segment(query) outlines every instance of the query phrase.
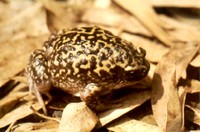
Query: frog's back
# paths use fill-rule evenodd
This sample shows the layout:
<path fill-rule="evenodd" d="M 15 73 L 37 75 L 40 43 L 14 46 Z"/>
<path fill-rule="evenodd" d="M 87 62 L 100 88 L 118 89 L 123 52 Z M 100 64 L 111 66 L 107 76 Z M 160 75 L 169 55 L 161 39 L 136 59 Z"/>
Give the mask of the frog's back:
<path fill-rule="evenodd" d="M 56 35 L 50 39 L 47 43 L 49 44 L 47 49 L 52 49 L 49 53 L 49 69 L 50 67 L 52 81 L 56 83 L 53 84 L 58 87 L 75 87 L 80 85 L 80 87 L 88 84 L 89 83 L 116 83 L 122 81 L 124 76 L 124 71 L 127 66 L 134 61 L 133 56 L 137 55 L 137 51 L 132 44 L 114 35 L 108 31 L 102 29 L 97 27 L 83 27 L 81 28 L 76 28 L 69 30 L 64 31 Z"/>

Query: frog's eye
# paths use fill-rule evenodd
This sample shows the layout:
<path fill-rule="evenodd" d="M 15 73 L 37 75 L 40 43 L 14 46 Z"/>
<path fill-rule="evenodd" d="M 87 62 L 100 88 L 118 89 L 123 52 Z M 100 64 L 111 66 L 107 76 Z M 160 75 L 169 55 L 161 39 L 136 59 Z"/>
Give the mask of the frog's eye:
<path fill-rule="evenodd" d="M 127 80 L 133 81 L 133 80 L 137 81 L 135 80 L 139 80 L 143 78 L 147 75 L 148 71 L 148 67 L 144 66 L 136 67 L 137 66 L 133 67 L 135 66 L 128 66 L 124 68 L 125 72 L 125 76 L 127 77 Z"/>
<path fill-rule="evenodd" d="M 135 81 L 140 80 L 144 77 L 141 73 L 141 72 L 138 68 L 137 70 L 133 70 L 127 71 L 125 73 L 127 80 L 131 81 Z"/>

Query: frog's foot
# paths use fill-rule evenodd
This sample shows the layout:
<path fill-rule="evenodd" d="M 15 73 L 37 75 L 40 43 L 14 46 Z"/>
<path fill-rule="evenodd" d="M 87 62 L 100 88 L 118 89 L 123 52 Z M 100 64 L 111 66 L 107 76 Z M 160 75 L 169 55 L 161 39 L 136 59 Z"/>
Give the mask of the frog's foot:
<path fill-rule="evenodd" d="M 47 101 L 43 101 L 45 100 L 43 99 L 41 93 L 37 90 L 35 90 L 34 93 L 37 98 L 37 99 L 39 103 L 42 107 L 44 114 L 47 115 L 47 111 L 46 106 L 52 99 L 52 97 L 48 92 L 42 93 L 47 97 Z"/>
<path fill-rule="evenodd" d="M 39 91 L 35 91 L 35 93 L 34 93 L 37 98 L 39 103 L 42 107 L 43 111 L 46 116 L 47 112 L 47 111 L 45 103 L 40 92 Z"/>
<path fill-rule="evenodd" d="M 86 102 L 87 106 L 88 106 L 93 110 L 98 111 L 102 111 L 108 109 L 115 108 L 120 106 L 120 104 L 119 104 L 115 101 L 109 101 L 105 98 L 101 98 L 109 92 L 107 90 L 105 94 L 105 92 L 102 87 L 97 85 L 93 83 L 91 83 L 87 85 L 80 93 L 80 97 L 82 101 Z"/>

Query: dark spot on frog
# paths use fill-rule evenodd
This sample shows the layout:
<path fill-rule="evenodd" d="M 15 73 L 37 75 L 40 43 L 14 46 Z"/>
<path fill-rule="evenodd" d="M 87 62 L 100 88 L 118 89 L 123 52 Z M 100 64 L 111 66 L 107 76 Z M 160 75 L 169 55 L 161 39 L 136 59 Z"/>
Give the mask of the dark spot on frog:
<path fill-rule="evenodd" d="M 105 53 L 103 52 L 102 51 L 99 55 L 98 60 L 99 58 L 100 62 L 107 59 Z"/>
<path fill-rule="evenodd" d="M 102 42 L 98 42 L 98 48 L 100 49 L 104 47 L 106 45 Z"/>
<path fill-rule="evenodd" d="M 75 66 L 76 68 L 80 68 L 81 63 L 76 63 Z"/>
<path fill-rule="evenodd" d="M 125 53 L 124 59 L 128 59 L 128 53 Z"/>
<path fill-rule="evenodd" d="M 86 32 L 90 33 L 92 30 L 93 29 L 89 27 L 87 28 L 86 26 L 85 31 Z"/>
<path fill-rule="evenodd" d="M 94 55 L 98 53 L 99 51 L 99 49 L 95 49 L 97 50 L 87 50 L 89 51 L 88 54 L 94 54 Z"/>
<path fill-rule="evenodd" d="M 92 70 L 96 69 L 97 63 L 96 58 L 93 56 L 92 56 L 90 61 L 91 67 L 90 65 L 91 69 Z"/>
<path fill-rule="evenodd" d="M 82 59 L 80 62 L 81 64 L 85 65 L 89 62 L 85 59 Z"/>
<path fill-rule="evenodd" d="M 105 30 L 105 32 L 104 30 L 105 34 L 112 36 L 112 33 L 109 31 Z"/>
<path fill-rule="evenodd" d="M 110 64 L 106 64 L 106 67 L 109 68 L 112 66 Z"/>
<path fill-rule="evenodd" d="M 71 53 L 69 53 L 68 59 L 72 60 L 74 57 L 75 56 Z"/>
<path fill-rule="evenodd" d="M 77 54 L 79 57 L 82 53 L 83 54 L 85 53 L 82 51 L 78 51 Z"/>
<path fill-rule="evenodd" d="M 115 62 L 114 58 L 111 58 L 110 61 L 112 64 L 115 64 Z"/>
<path fill-rule="evenodd" d="M 76 48 L 72 46 L 68 46 L 68 50 L 75 51 L 76 49 Z"/>
<path fill-rule="evenodd" d="M 110 47 L 106 46 L 104 48 L 106 52 L 110 54 L 110 56 L 113 52 Z"/>

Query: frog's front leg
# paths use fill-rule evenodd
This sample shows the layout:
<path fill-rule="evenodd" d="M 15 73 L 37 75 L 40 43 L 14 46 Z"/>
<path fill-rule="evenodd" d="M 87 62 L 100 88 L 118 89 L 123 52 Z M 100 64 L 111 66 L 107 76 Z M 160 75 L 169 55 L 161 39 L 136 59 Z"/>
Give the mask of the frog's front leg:
<path fill-rule="evenodd" d="M 94 83 L 91 83 L 87 85 L 80 93 L 80 97 L 82 101 L 86 102 L 87 106 L 88 106 L 92 109 L 96 111 L 100 111 L 112 108 L 120 105 L 117 104 L 113 104 L 114 100 L 113 102 L 111 101 L 106 100 L 105 98 L 100 98 L 104 95 L 108 94 L 110 91 L 107 89 L 105 89 L 98 85 Z"/>
<path fill-rule="evenodd" d="M 51 94 L 50 96 L 49 92 L 51 85 L 50 78 L 50 74 L 48 68 L 48 63 L 47 59 L 43 50 L 36 50 L 30 57 L 28 65 L 26 69 L 26 74 L 28 79 L 29 89 L 30 93 L 34 93 L 37 98 L 39 102 L 42 107 L 45 114 L 47 114 L 47 112 L 44 101 L 41 95 L 41 94 L 45 94 L 48 98 L 50 100 L 52 99 Z"/>

